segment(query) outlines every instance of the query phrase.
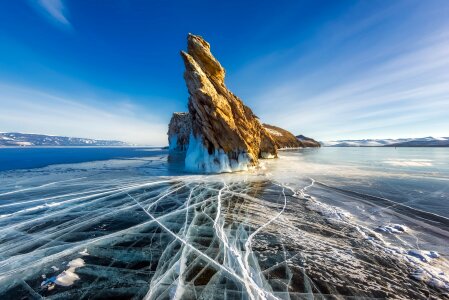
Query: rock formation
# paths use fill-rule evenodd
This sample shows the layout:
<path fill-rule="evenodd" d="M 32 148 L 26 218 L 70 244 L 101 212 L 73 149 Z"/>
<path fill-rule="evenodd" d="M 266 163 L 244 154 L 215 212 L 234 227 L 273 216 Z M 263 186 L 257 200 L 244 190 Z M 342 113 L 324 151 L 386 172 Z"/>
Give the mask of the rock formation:
<path fill-rule="evenodd" d="M 170 152 L 183 152 L 187 151 L 189 143 L 189 137 L 191 130 L 191 119 L 189 113 L 181 112 L 177 112 L 172 114 L 173 115 L 169 124 L 168 137 L 169 135 L 169 148 Z"/>
<path fill-rule="evenodd" d="M 283 129 L 276 126 L 271 125 L 267 124 L 263 124 L 264 128 L 268 131 L 274 140 L 278 148 L 301 148 L 305 146 L 293 135 L 293 134 L 288 131 Z"/>
<path fill-rule="evenodd" d="M 228 90 L 225 84 L 225 70 L 211 53 L 209 44 L 199 36 L 189 34 L 187 52 L 180 51 L 185 65 L 184 77 L 189 93 L 188 109 L 190 113 L 174 113 L 169 126 L 169 147 L 171 152 L 185 151 L 185 168 L 190 171 L 212 173 L 245 170 L 252 166 L 257 166 L 259 158 L 277 158 L 277 149 L 281 147 L 287 147 L 267 131 L 249 107 L 243 104 L 242 100 Z M 293 135 L 285 130 L 281 132 L 287 132 L 289 143 Z M 297 144 L 291 146 L 300 147 L 301 143 Z"/>
<path fill-rule="evenodd" d="M 193 171 L 215 172 L 244 170 L 251 166 L 257 165 L 259 157 L 275 157 L 277 153 L 277 148 L 273 140 L 250 109 L 236 96 L 227 89 L 224 82 L 225 70 L 210 52 L 210 45 L 200 37 L 188 34 L 188 52 L 181 51 L 186 70 L 184 76 L 190 96 L 188 105 L 192 128 L 185 161 L 187 169 Z"/>
<path fill-rule="evenodd" d="M 303 147 L 321 147 L 321 144 L 317 141 L 311 138 L 307 137 L 303 135 L 299 135 L 295 137 L 302 143 Z"/>

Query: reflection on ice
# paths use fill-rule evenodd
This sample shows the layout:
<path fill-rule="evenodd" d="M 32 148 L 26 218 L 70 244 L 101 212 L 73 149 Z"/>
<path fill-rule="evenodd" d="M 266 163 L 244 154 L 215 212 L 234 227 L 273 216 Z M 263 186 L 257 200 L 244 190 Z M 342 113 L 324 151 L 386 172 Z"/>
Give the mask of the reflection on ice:
<path fill-rule="evenodd" d="M 124 170 L 92 173 L 83 170 L 79 179 L 55 181 L 50 185 L 41 184 L 21 191 L 4 191 L 0 197 L 0 209 L 5 216 L 0 219 L 0 299 L 9 299 L 46 297 L 50 299 L 111 298 L 134 299 L 298 299 L 343 297 L 411 298 L 416 299 L 445 298 L 449 289 L 447 260 L 432 249 L 418 250 L 416 224 L 407 219 L 395 220 L 394 208 L 387 208 L 379 203 L 373 206 L 358 195 L 332 189 L 311 178 L 275 169 L 283 164 L 281 160 L 262 171 L 216 176 L 187 175 L 173 176 L 165 174 L 146 176 L 143 168 L 137 176 L 126 174 Z M 376 217 L 386 227 L 398 230 L 402 234 L 389 234 L 379 231 L 371 219 L 351 214 L 353 208 L 363 211 L 378 210 Z M 335 207 L 328 198 L 341 202 L 341 207 Z M 70 175 L 79 175 L 78 171 L 70 171 Z"/>
<path fill-rule="evenodd" d="M 428 167 L 433 165 L 431 161 L 429 160 L 388 160 L 383 162 L 386 164 L 388 164 L 393 166 L 408 167 Z"/>

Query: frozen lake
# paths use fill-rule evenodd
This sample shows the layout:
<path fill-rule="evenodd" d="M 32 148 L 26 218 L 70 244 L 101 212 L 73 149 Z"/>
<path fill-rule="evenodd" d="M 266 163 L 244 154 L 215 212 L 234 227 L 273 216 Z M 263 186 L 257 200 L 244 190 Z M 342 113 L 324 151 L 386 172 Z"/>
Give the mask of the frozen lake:
<path fill-rule="evenodd" d="M 281 152 L 279 159 L 263 161 L 263 168 L 234 174 L 202 175 L 185 173 L 180 162 L 167 163 L 167 150 L 152 148 L 1 148 L 0 156 L 0 299 L 13 299 L 46 297 L 50 299 L 294 299 L 349 297 L 398 297 L 420 299 L 447 297 L 449 289 L 448 275 L 449 205 L 449 148 L 336 148 L 309 149 Z"/>

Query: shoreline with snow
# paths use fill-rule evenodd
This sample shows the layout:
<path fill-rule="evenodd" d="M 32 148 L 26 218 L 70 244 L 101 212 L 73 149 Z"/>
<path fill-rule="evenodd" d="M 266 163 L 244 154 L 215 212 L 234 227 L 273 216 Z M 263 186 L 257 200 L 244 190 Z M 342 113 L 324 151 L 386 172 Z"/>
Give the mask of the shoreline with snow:
<path fill-rule="evenodd" d="M 323 147 L 449 147 L 449 137 L 425 137 L 423 138 L 410 138 L 388 139 L 371 139 L 349 140 L 342 140 L 326 141 L 320 142 Z"/>

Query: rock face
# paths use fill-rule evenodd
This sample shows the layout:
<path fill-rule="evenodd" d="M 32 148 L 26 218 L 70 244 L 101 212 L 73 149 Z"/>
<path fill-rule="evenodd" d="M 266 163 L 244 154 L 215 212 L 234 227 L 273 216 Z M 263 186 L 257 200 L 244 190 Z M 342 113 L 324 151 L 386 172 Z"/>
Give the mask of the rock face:
<path fill-rule="evenodd" d="M 295 137 L 303 144 L 303 147 L 321 147 L 321 144 L 317 141 L 311 138 L 307 137 L 303 135 L 299 135 Z"/>
<path fill-rule="evenodd" d="M 187 151 L 189 143 L 189 136 L 192 130 L 190 114 L 183 112 L 177 112 L 173 114 L 169 126 L 168 134 L 169 138 L 169 148 L 170 152 L 183 152 Z"/>
<path fill-rule="evenodd" d="M 260 158 L 277 158 L 277 148 L 299 147 L 303 145 L 291 133 L 280 128 L 268 125 L 263 126 L 250 108 L 243 104 L 242 100 L 228 90 L 225 84 L 225 70 L 211 53 L 209 44 L 199 36 L 189 34 L 187 52 L 180 51 L 185 65 L 184 77 L 189 93 L 188 109 L 190 113 L 174 113 L 170 122 L 168 134 L 169 134 L 170 153 L 185 152 L 185 166 L 188 171 L 212 173 L 246 170 L 250 167 L 257 165 Z"/>
<path fill-rule="evenodd" d="M 300 148 L 304 147 L 304 146 L 301 141 L 298 140 L 293 134 L 286 130 L 273 125 L 265 124 L 264 122 L 263 126 L 270 134 L 275 141 L 278 148 Z"/>
<path fill-rule="evenodd" d="M 218 172 L 245 170 L 250 166 L 257 165 L 259 157 L 277 157 L 277 147 L 271 136 L 266 131 L 251 110 L 240 99 L 227 89 L 224 82 L 225 70 L 210 52 L 210 45 L 200 37 L 189 34 L 188 39 L 188 52 L 180 52 L 186 68 L 184 75 L 190 97 L 188 106 L 192 124 L 192 130 L 186 156 L 186 168 L 191 171 Z"/>

